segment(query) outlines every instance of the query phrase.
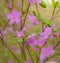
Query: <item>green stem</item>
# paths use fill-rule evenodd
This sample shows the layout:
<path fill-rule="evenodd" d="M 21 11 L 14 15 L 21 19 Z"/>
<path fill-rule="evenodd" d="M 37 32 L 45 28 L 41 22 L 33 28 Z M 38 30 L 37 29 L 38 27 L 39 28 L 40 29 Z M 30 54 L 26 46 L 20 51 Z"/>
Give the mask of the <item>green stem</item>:
<path fill-rule="evenodd" d="M 30 58 L 32 62 L 33 63 L 34 63 L 34 61 L 30 52 L 28 47 L 26 47 L 29 54 Z"/>
<path fill-rule="evenodd" d="M 53 12 L 51 19 L 52 20 L 54 16 L 56 7 L 55 5 Z M 53 39 L 53 47 L 54 45 L 54 37 Z M 53 29 L 52 31 L 52 36 L 53 34 Z"/>
<path fill-rule="evenodd" d="M 25 52 L 24 43 L 22 43 L 22 52 L 25 59 L 26 60 L 27 59 L 26 56 Z"/>
<path fill-rule="evenodd" d="M 39 17 L 40 16 L 39 9 L 38 10 L 38 6 L 39 5 L 35 4 L 36 5 L 36 9 L 38 13 Z"/>
<path fill-rule="evenodd" d="M 22 30 L 25 24 L 27 15 L 29 10 L 30 4 L 31 3 L 29 3 L 26 13 L 25 17 L 23 21 Z"/>
<path fill-rule="evenodd" d="M 60 17 L 60 16 L 56 16 L 51 19 L 54 20 L 56 18 Z"/>
<path fill-rule="evenodd" d="M 22 3 L 21 11 L 23 16 L 23 12 L 24 0 L 22 0 L 21 4 Z M 20 30 L 22 30 L 22 22 L 23 20 L 21 18 L 21 24 L 20 24 L 21 26 Z"/>
<path fill-rule="evenodd" d="M 26 60 L 26 56 L 24 46 L 22 43 L 19 43 L 19 48 L 20 46 L 21 53 L 24 59 Z"/>
<path fill-rule="evenodd" d="M 24 7 L 23 3 L 24 5 L 24 0 L 22 0 L 22 9 L 21 10 L 23 14 L 23 5 Z"/>
<path fill-rule="evenodd" d="M 60 43 L 60 39 L 54 47 L 55 50 L 56 48 Z"/>
<path fill-rule="evenodd" d="M 39 58 L 40 60 L 39 56 L 41 52 L 41 48 L 39 48 L 39 52 L 36 58 L 37 59 L 36 63 L 39 63 Z"/>
<path fill-rule="evenodd" d="M 54 16 L 56 7 L 54 7 L 53 13 L 51 19 L 49 20 L 52 20 Z"/>

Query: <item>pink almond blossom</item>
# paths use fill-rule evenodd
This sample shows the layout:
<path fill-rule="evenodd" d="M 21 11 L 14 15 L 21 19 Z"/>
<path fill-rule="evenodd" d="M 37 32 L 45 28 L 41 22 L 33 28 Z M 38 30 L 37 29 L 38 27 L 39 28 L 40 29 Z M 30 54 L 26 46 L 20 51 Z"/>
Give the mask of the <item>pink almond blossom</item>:
<path fill-rule="evenodd" d="M 33 48 L 34 48 L 36 39 L 35 40 L 35 36 L 29 36 L 26 42 L 27 47 L 29 45 Z"/>
<path fill-rule="evenodd" d="M 53 36 L 55 37 L 59 37 L 60 35 L 59 33 L 54 33 Z"/>
<path fill-rule="evenodd" d="M 57 30 L 57 27 L 54 23 L 52 26 L 53 29 Z"/>
<path fill-rule="evenodd" d="M 12 12 L 7 15 L 7 18 L 10 19 L 9 24 L 10 25 L 14 24 L 15 23 L 18 25 L 20 25 L 21 18 L 19 17 L 21 17 L 21 13 L 16 11 L 17 10 L 13 9 Z"/>
<path fill-rule="evenodd" d="M 39 24 L 39 22 L 36 17 L 35 15 L 34 17 L 34 15 L 31 11 L 30 15 L 27 16 L 27 18 L 32 24 L 37 25 Z"/>
<path fill-rule="evenodd" d="M 23 31 L 19 31 L 18 33 L 17 31 L 17 37 L 20 38 L 22 37 L 23 39 L 24 35 L 24 32 Z"/>
<path fill-rule="evenodd" d="M 8 5 L 8 9 L 12 9 L 12 4 L 11 1 Z"/>
<path fill-rule="evenodd" d="M 47 41 L 45 39 L 41 37 L 41 38 L 38 39 L 35 43 L 35 45 L 42 47 L 45 43 Z"/>
<path fill-rule="evenodd" d="M 52 28 L 48 27 L 46 27 L 46 28 L 43 33 L 42 31 L 40 34 L 41 38 L 42 36 L 45 40 L 46 39 L 52 34 Z"/>
<path fill-rule="evenodd" d="M 41 51 L 40 58 L 41 63 L 43 63 L 44 60 L 53 54 L 54 54 L 54 51 L 52 47 L 50 46 L 46 47 L 43 47 Z"/>

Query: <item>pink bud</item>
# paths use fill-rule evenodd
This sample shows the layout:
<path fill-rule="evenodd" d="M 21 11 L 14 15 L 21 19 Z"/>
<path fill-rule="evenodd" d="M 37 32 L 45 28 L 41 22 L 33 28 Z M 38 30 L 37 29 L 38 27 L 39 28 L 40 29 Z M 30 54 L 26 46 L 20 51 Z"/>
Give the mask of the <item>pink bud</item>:
<path fill-rule="evenodd" d="M 13 63 L 13 61 L 12 60 L 8 60 L 8 63 Z"/>
<path fill-rule="evenodd" d="M 12 9 L 12 3 L 9 3 L 8 5 L 8 9 Z"/>

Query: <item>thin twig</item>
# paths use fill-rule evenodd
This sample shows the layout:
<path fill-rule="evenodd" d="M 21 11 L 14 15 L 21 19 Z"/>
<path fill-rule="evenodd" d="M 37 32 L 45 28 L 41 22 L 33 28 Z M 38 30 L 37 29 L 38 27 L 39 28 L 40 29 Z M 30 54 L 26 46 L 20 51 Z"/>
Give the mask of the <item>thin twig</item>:
<path fill-rule="evenodd" d="M 21 12 L 22 10 L 22 14 L 23 12 L 24 0 L 22 0 L 22 5 Z"/>
<path fill-rule="evenodd" d="M 44 63 L 52 58 L 56 56 L 60 56 L 60 53 L 57 53 L 53 55 L 48 58 L 47 58 L 42 62 Z"/>
<path fill-rule="evenodd" d="M 26 47 L 27 50 L 29 54 L 32 61 L 32 63 L 34 63 L 34 61 L 30 52 L 28 47 Z"/>
<path fill-rule="evenodd" d="M 30 4 L 29 2 L 28 6 L 25 17 L 23 21 L 22 30 L 25 24 L 27 15 L 29 10 Z"/>
<path fill-rule="evenodd" d="M 60 43 L 60 39 L 54 47 L 55 50 L 56 48 Z"/>
<path fill-rule="evenodd" d="M 12 51 L 6 44 L 3 38 L 3 37 L 2 32 L 1 35 L 2 37 L 0 38 L 2 42 L 2 45 L 6 48 L 7 48 L 10 53 L 15 57 L 18 62 L 18 63 L 22 63 L 21 62 L 17 57 Z"/>

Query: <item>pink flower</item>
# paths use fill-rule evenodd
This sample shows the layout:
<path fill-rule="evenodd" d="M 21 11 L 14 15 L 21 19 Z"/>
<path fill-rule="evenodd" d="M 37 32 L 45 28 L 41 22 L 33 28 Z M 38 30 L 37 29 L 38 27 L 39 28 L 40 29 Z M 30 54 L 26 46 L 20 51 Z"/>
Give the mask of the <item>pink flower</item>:
<path fill-rule="evenodd" d="M 34 47 L 33 50 L 34 48 L 34 52 L 38 52 L 40 50 L 38 48 Z"/>
<path fill-rule="evenodd" d="M 53 30 L 49 27 L 46 27 L 45 31 L 43 32 L 47 34 L 45 35 L 51 35 L 52 31 Z"/>
<path fill-rule="evenodd" d="M 55 37 L 59 37 L 60 35 L 59 33 L 54 33 L 53 36 Z"/>
<path fill-rule="evenodd" d="M 42 36 L 45 40 L 46 39 L 52 34 L 52 29 L 50 27 L 46 27 L 46 28 L 43 33 L 42 31 L 40 34 L 41 38 Z"/>
<path fill-rule="evenodd" d="M 36 38 L 36 34 L 31 34 L 33 35 L 29 35 L 27 39 L 26 43 L 27 47 L 29 45 L 33 48 L 35 45 Z"/>
<path fill-rule="evenodd" d="M 13 61 L 12 60 L 8 60 L 8 63 L 13 63 Z"/>
<path fill-rule="evenodd" d="M 54 23 L 52 27 L 53 29 L 57 29 L 57 27 Z"/>
<path fill-rule="evenodd" d="M 36 40 L 35 44 L 41 47 L 45 44 L 47 39 L 49 36 L 50 34 L 51 36 L 52 30 L 50 27 L 46 27 L 46 28 L 43 33 L 42 31 L 40 34 L 40 36 L 38 40 Z"/>
<path fill-rule="evenodd" d="M 26 42 L 26 46 L 30 45 L 29 46 L 35 51 L 33 52 L 38 52 L 38 48 L 35 47 L 37 42 L 36 38 L 36 34 L 31 34 L 33 35 L 28 36 L 28 38 Z"/>
<path fill-rule="evenodd" d="M 12 4 L 11 1 L 8 5 L 8 9 L 12 9 Z"/>
<path fill-rule="evenodd" d="M 26 26 L 25 28 L 24 26 L 22 30 L 23 32 L 27 30 Z"/>
<path fill-rule="evenodd" d="M 30 63 L 32 62 L 28 59 L 25 63 Z"/>
<path fill-rule="evenodd" d="M 16 51 L 16 46 L 13 46 L 11 47 L 12 51 Z"/>
<path fill-rule="evenodd" d="M 43 63 L 44 60 L 53 54 L 54 54 L 54 51 L 52 47 L 51 46 L 47 46 L 49 47 L 42 48 L 40 56 L 40 59 L 41 63 Z"/>
<path fill-rule="evenodd" d="M 28 1 L 30 4 L 31 5 L 35 3 L 36 4 L 40 4 L 41 2 L 41 0 L 28 0 Z"/>
<path fill-rule="evenodd" d="M 34 0 L 28 0 L 28 1 L 30 4 L 31 6 L 34 2 Z"/>
<path fill-rule="evenodd" d="M 45 39 L 41 37 L 42 38 L 38 38 L 40 39 L 36 41 L 35 44 L 36 45 L 41 47 L 45 44 L 46 40 Z"/>
<path fill-rule="evenodd" d="M 0 38 L 1 36 L 1 30 L 0 32 Z"/>
<path fill-rule="evenodd" d="M 21 13 L 16 11 L 17 10 L 13 9 L 12 12 L 7 15 L 8 19 L 10 19 L 9 24 L 10 25 L 11 25 L 15 23 L 18 25 L 20 25 L 21 18 L 19 17 L 21 17 Z"/>
<path fill-rule="evenodd" d="M 32 35 L 28 36 L 27 42 L 26 40 L 26 45 L 30 45 L 31 47 L 35 49 L 35 47 L 36 45 L 41 47 L 45 44 L 46 40 L 42 37 L 39 37 L 39 39 L 36 39 L 36 34 L 34 34 L 31 36 Z"/>
<path fill-rule="evenodd" d="M 24 37 L 24 32 L 22 31 L 18 32 L 17 33 L 17 37 L 19 38 Z"/>
<path fill-rule="evenodd" d="M 31 11 L 30 15 L 27 16 L 27 18 L 32 24 L 37 25 L 39 24 L 39 22 L 36 17 L 35 15 L 34 17 L 34 15 Z"/>
<path fill-rule="evenodd" d="M 40 4 L 41 2 L 41 0 L 33 0 L 36 2 L 34 3 Z"/>
<path fill-rule="evenodd" d="M 33 37 L 28 38 L 26 42 L 27 47 L 29 45 L 33 48 L 35 45 L 35 39 L 36 41 L 35 37 L 31 36 Z"/>

